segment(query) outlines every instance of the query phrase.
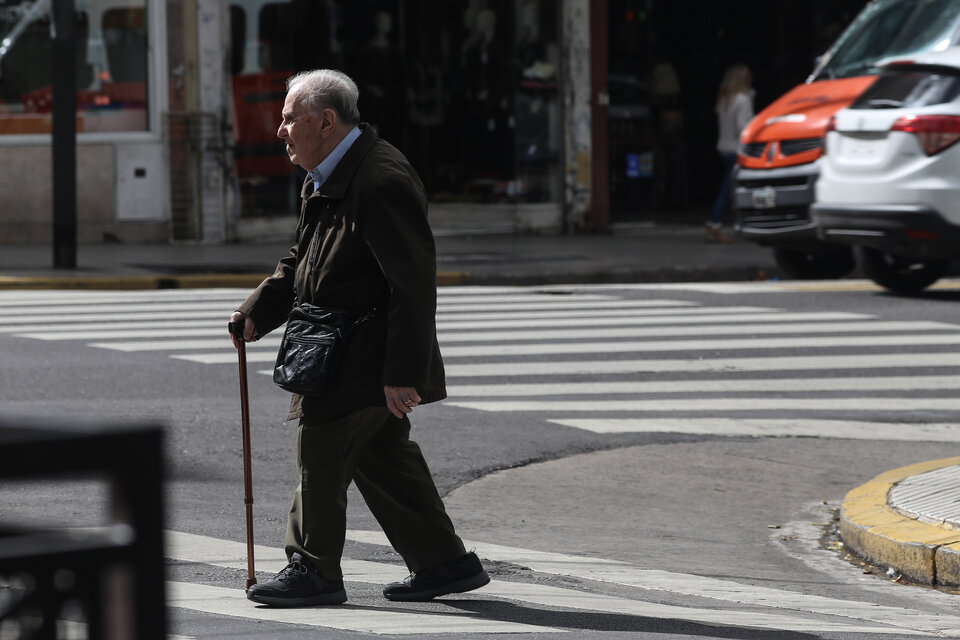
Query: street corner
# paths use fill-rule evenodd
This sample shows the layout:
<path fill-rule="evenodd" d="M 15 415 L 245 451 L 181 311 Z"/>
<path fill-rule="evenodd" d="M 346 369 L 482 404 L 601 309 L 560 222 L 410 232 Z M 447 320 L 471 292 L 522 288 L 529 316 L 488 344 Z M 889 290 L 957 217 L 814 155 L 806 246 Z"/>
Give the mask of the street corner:
<path fill-rule="evenodd" d="M 866 560 L 893 569 L 909 580 L 920 584 L 942 586 L 960 586 L 960 456 L 905 466 L 882 473 L 866 483 L 853 489 L 846 495 L 840 511 L 840 533 L 846 549 Z"/>

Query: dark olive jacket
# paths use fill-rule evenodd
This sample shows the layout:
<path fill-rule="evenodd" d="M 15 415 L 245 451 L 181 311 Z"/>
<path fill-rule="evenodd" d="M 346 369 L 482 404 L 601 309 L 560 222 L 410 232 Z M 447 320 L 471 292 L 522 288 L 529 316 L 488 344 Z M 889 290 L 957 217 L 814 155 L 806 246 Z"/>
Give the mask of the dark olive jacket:
<path fill-rule="evenodd" d="M 360 135 L 319 190 L 314 193 L 312 178 L 305 180 L 296 241 L 289 255 L 280 260 L 274 274 L 263 281 L 238 309 L 252 319 L 260 337 L 282 325 L 296 301 L 348 309 L 359 317 L 376 308 L 374 316 L 357 326 L 343 355 L 336 386 L 324 396 L 293 396 L 288 418 L 334 417 L 368 406 L 385 406 L 383 385 L 416 387 L 422 404 L 446 398 L 444 369 L 436 336 L 436 262 L 434 240 L 426 217 L 427 202 L 423 186 L 413 167 L 399 151 L 378 137 L 374 129 L 364 124 Z"/>

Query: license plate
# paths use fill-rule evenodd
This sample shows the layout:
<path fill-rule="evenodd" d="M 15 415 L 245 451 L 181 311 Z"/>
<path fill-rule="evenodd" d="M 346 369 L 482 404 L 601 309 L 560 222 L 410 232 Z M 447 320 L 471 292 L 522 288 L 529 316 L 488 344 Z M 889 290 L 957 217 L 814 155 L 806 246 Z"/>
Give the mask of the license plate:
<path fill-rule="evenodd" d="M 754 208 L 757 209 L 766 209 L 775 208 L 777 203 L 776 191 L 771 187 L 766 187 L 753 190 L 751 195 Z"/>
<path fill-rule="evenodd" d="M 885 143 L 883 140 L 852 137 L 844 137 L 843 139 L 841 150 L 842 155 L 854 159 L 871 159 L 877 157 L 880 153 L 881 146 Z"/>

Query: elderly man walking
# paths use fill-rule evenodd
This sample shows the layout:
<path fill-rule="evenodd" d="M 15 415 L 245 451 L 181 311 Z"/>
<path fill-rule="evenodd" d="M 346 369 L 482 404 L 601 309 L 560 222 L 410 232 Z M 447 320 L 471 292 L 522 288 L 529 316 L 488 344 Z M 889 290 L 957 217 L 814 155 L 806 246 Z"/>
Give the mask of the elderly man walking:
<path fill-rule="evenodd" d="M 359 320 L 346 346 L 332 389 L 314 394 L 293 394 L 288 419 L 299 419 L 296 448 L 299 479 L 288 518 L 285 548 L 290 564 L 272 580 L 249 587 L 248 599 L 279 608 L 343 603 L 346 599 L 340 564 L 345 538 L 347 490 L 352 480 L 411 573 L 404 581 L 388 584 L 382 592 L 389 600 L 418 601 L 479 588 L 490 581 L 476 554 L 466 552 L 450 521 L 418 445 L 409 438 L 409 414 L 421 405 L 446 397 L 444 370 L 436 335 L 436 266 L 434 240 L 426 216 L 426 197 L 421 181 L 405 157 L 359 118 L 356 83 L 341 72 L 322 68 L 290 77 L 278 133 L 292 162 L 306 169 L 296 244 L 230 318 L 244 323 L 243 341 L 251 342 L 283 324 L 297 302 L 348 310 Z"/>

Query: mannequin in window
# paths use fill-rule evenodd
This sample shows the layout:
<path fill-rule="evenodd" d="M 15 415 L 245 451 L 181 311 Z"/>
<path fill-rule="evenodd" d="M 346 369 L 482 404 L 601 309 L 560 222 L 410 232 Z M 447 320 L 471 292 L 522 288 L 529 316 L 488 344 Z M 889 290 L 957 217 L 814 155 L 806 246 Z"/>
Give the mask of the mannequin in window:
<path fill-rule="evenodd" d="M 402 100 L 404 95 L 404 70 L 402 64 L 402 52 L 398 51 L 393 41 L 393 16 L 387 11 L 377 11 L 373 17 L 373 35 L 363 48 L 360 61 L 360 70 L 357 77 L 360 82 L 360 107 L 365 118 L 375 126 L 380 136 L 394 141 L 399 147 L 403 148 L 402 123 L 397 106 L 397 101 Z"/>
<path fill-rule="evenodd" d="M 504 48 L 495 42 L 497 17 L 494 11 L 486 8 L 476 12 L 470 25 L 471 31 L 463 47 L 461 69 L 464 82 L 466 148 L 466 163 L 477 173 L 487 177 L 502 177 L 509 172 L 512 165 L 510 161 L 511 93 L 510 89 L 513 76 L 508 62 L 502 52 Z"/>

